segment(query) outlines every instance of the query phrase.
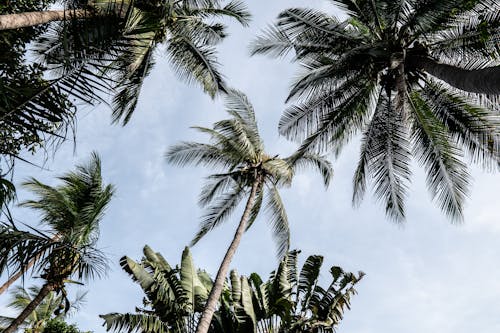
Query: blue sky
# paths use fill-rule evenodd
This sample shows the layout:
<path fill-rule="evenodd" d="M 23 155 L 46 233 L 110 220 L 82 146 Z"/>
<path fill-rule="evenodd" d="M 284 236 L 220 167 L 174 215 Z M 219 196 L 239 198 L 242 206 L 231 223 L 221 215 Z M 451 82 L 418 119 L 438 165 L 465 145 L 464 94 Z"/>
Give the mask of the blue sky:
<path fill-rule="evenodd" d="M 312 253 L 325 256 L 323 275 L 326 280 L 329 266 L 339 265 L 350 271 L 362 270 L 367 274 L 357 289 L 359 293 L 352 301 L 352 310 L 347 313 L 339 332 L 419 333 L 424 332 L 456 333 L 475 332 L 500 332 L 500 270 L 499 259 L 500 214 L 497 206 L 500 177 L 472 167 L 474 180 L 465 211 L 465 224 L 452 225 L 431 201 L 425 186 L 425 173 L 415 165 L 407 208 L 407 224 L 397 226 L 386 219 L 382 206 L 368 193 L 360 208 L 354 210 L 351 205 L 351 181 L 359 149 L 359 140 L 354 140 L 334 163 L 335 176 L 329 189 L 325 192 L 319 176 L 313 173 L 297 174 L 291 189 L 282 190 L 292 229 L 292 248 L 302 249 L 302 260 Z M 79 112 L 76 151 L 70 141 L 59 149 L 54 157 L 44 163 L 45 171 L 18 162 L 15 178 L 18 183 L 30 176 L 55 185 L 54 177 L 71 169 L 76 163 L 85 161 L 93 150 L 99 152 L 103 161 L 103 174 L 106 180 L 116 185 L 117 192 L 102 223 L 100 245 L 110 258 L 111 268 L 107 279 L 89 282 L 87 303 L 81 311 L 71 318 L 81 329 L 104 332 L 98 315 L 110 312 L 126 312 L 141 304 L 141 291 L 118 266 L 118 260 L 123 254 L 139 260 L 143 245 L 148 244 L 161 253 L 173 264 L 178 263 L 183 249 L 195 234 L 202 211 L 197 206 L 197 195 L 209 170 L 201 168 L 179 168 L 167 165 L 163 155 L 168 146 L 182 140 L 204 140 L 203 136 L 188 128 L 194 125 L 208 126 L 226 116 L 220 100 L 213 101 L 197 87 L 187 85 L 177 79 L 159 49 L 157 64 L 145 83 L 137 110 L 130 123 L 125 128 L 110 125 L 110 112 L 104 107 L 84 108 Z M 305 6 L 332 10 L 327 1 L 316 0 L 304 1 L 278 0 L 273 2 L 247 1 L 255 19 L 247 29 L 231 24 L 230 35 L 220 49 L 220 60 L 230 85 L 246 93 L 254 105 L 267 151 L 285 156 L 296 147 L 277 135 L 277 125 L 288 89 L 297 67 L 287 59 L 279 61 L 264 57 L 248 57 L 248 44 L 284 7 Z M 246 235 L 231 266 L 244 275 L 255 271 L 266 277 L 277 265 L 271 233 L 265 219 L 261 218 Z M 191 250 L 196 264 L 214 274 L 233 233 L 238 216 L 238 210 L 232 220 L 209 235 Z M 37 217 L 27 210 L 17 210 L 17 219 L 32 224 Z M 6 296 L 0 297 L 0 314 L 7 314 Z M 29 198 L 28 194 L 20 191 L 20 199 Z M 25 283 L 40 283 L 39 278 Z M 43 156 L 37 156 L 39 162 L 43 164 Z"/>

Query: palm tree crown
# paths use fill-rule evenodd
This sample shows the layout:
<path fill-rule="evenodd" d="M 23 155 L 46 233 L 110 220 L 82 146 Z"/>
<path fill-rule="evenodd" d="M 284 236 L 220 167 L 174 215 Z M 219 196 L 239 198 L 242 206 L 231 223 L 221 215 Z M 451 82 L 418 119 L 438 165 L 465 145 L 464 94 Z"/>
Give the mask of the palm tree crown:
<path fill-rule="evenodd" d="M 303 141 L 301 151 L 332 149 L 336 154 L 355 134 L 362 133 L 361 153 L 354 179 L 353 203 L 358 204 L 365 191 L 367 177 L 372 176 L 376 195 L 385 202 L 386 212 L 394 221 L 403 221 L 405 217 L 404 205 L 410 178 L 410 157 L 415 157 L 426 170 L 428 188 L 444 212 L 454 220 L 461 220 L 469 181 L 466 165 L 461 159 L 465 155 L 484 166 L 496 168 L 500 160 L 499 120 L 497 99 L 500 92 L 500 50 L 498 42 L 500 35 L 500 8 L 497 1 L 455 1 L 429 0 L 423 1 L 342 0 L 334 2 L 349 15 L 345 21 L 316 10 L 295 8 L 281 12 L 275 26 L 270 27 L 253 45 L 253 53 L 266 53 L 276 56 L 282 56 L 293 50 L 304 71 L 294 83 L 288 99 L 298 102 L 284 113 L 279 125 L 280 133 L 289 138 Z"/>
<path fill-rule="evenodd" d="M 283 256 L 289 248 L 289 229 L 287 216 L 278 190 L 279 186 L 290 186 L 296 169 L 301 167 L 312 166 L 316 167 L 322 175 L 325 186 L 329 184 L 332 172 L 330 163 L 318 155 L 310 153 L 299 155 L 297 154 L 284 158 L 266 153 L 259 133 L 253 108 L 246 96 L 239 92 L 232 90 L 226 99 L 227 112 L 231 115 L 231 118 L 214 123 L 213 128 L 193 127 L 197 130 L 210 136 L 211 143 L 183 142 L 173 146 L 167 151 L 166 156 L 168 162 L 182 166 L 190 164 L 195 165 L 203 165 L 215 168 L 222 172 L 208 176 L 199 198 L 199 204 L 207 209 L 207 214 L 203 216 L 200 230 L 193 240 L 192 245 L 196 244 L 205 234 L 226 220 L 242 200 L 250 194 L 252 188 L 256 183 L 255 203 L 252 208 L 247 228 L 251 226 L 264 203 L 268 212 L 275 237 L 278 242 L 278 256 Z"/>
<path fill-rule="evenodd" d="M 251 18 L 243 2 L 231 1 L 224 5 L 222 0 L 191 1 L 187 0 L 176 1 L 172 0 L 163 1 L 151 0 L 131 1 L 125 0 L 119 1 L 99 0 L 90 2 L 92 10 L 90 14 L 82 18 L 60 22 L 52 26 L 51 30 L 41 39 L 37 46 L 37 51 L 52 73 L 71 75 L 76 71 L 81 71 L 80 75 L 69 82 L 78 84 L 79 89 L 70 92 L 85 101 L 102 100 L 102 94 L 111 91 L 113 96 L 113 117 L 115 121 L 123 120 L 124 125 L 128 122 L 137 104 L 142 84 L 154 65 L 155 51 L 161 45 L 165 47 L 166 54 L 175 72 L 185 81 L 199 83 L 205 91 L 213 97 L 220 91 L 225 91 L 225 84 L 217 62 L 215 46 L 226 37 L 226 26 L 216 21 L 222 17 L 229 17 L 246 26 Z"/>
<path fill-rule="evenodd" d="M 45 33 L 33 35 L 29 40 L 37 61 L 23 61 L 22 57 L 11 57 L 0 68 L 0 124 L 2 128 L 0 135 L 0 155 L 9 162 L 11 158 L 18 158 L 21 152 L 50 146 L 50 141 L 58 141 L 67 137 L 68 131 L 74 129 L 76 109 L 80 105 L 93 105 L 100 102 L 111 105 L 113 121 L 127 124 L 136 108 L 143 82 L 150 72 L 159 53 L 165 54 L 180 78 L 190 83 L 197 83 L 212 97 L 226 89 L 217 58 L 216 46 L 227 36 L 226 26 L 220 22 L 222 18 L 231 18 L 246 26 L 251 18 L 243 2 L 237 1 L 207 0 L 200 1 L 184 0 L 141 0 L 137 1 L 125 0 L 94 0 L 88 1 L 67 1 L 65 10 L 59 10 L 59 21 L 39 25 Z M 51 12 L 44 6 L 25 6 L 41 11 L 25 13 L 26 7 L 15 8 L 21 12 L 10 16 L 28 17 L 33 14 L 43 18 L 46 13 L 49 19 Z M 24 40 L 20 39 L 10 48 L 24 50 Z M 1 36 L 12 36 L 12 31 L 0 31 Z M 0 15 L 1 21 L 7 15 Z M 43 24 L 52 21 L 48 19 Z"/>
<path fill-rule="evenodd" d="M 22 271 L 34 259 L 33 271 L 38 272 L 45 281 L 39 293 L 17 318 L 10 325 L 5 332 L 13 332 L 48 294 L 52 291 L 64 291 L 65 285 L 70 278 L 81 280 L 85 280 L 101 276 L 107 270 L 107 260 L 103 253 L 95 247 L 99 234 L 99 226 L 105 210 L 114 192 L 113 186 L 103 184 L 101 173 L 101 166 L 99 157 L 94 153 L 89 164 L 78 166 L 76 171 L 68 173 L 59 178 L 64 184 L 57 187 L 52 187 L 32 179 L 23 185 L 29 189 L 37 195 L 38 199 L 25 201 L 21 205 L 25 207 L 33 208 L 41 213 L 41 225 L 51 229 L 46 232 L 35 229 L 31 231 L 21 231 L 13 225 L 3 224 L 0 230 L 0 241 L 3 245 L 0 251 L 0 268 L 10 267 L 15 271 Z"/>

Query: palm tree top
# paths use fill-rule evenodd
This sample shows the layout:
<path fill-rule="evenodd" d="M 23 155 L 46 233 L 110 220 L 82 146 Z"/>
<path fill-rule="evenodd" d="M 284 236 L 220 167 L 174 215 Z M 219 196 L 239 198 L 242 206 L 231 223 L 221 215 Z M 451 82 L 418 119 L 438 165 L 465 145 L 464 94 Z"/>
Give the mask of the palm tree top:
<path fill-rule="evenodd" d="M 208 135 L 210 143 L 182 142 L 169 148 L 165 156 L 168 162 L 179 166 L 192 165 L 201 165 L 213 168 L 218 172 L 207 177 L 207 183 L 202 189 L 199 199 L 200 206 L 207 208 L 207 214 L 203 216 L 200 230 L 192 243 L 199 241 L 206 233 L 226 220 L 244 196 L 249 193 L 255 181 L 259 183 L 255 203 L 248 226 L 251 226 L 261 208 L 264 197 L 264 189 L 267 189 L 266 208 L 271 218 L 270 222 L 278 242 L 278 251 L 280 256 L 284 255 L 288 249 L 289 237 L 288 221 L 281 198 L 278 192 L 278 187 L 289 186 L 296 170 L 305 167 L 314 167 L 319 170 L 323 178 L 324 185 L 328 186 L 333 172 L 330 163 L 321 156 L 313 153 L 295 154 L 284 158 L 265 152 L 264 145 L 259 133 L 254 110 L 247 97 L 241 92 L 234 90 L 230 90 L 225 101 L 226 111 L 232 117 L 214 123 L 212 128 L 193 127 L 197 130 Z"/>
<path fill-rule="evenodd" d="M 385 203 L 387 216 L 398 222 L 405 220 L 405 204 L 411 175 L 410 158 L 415 157 L 426 170 L 428 189 L 443 211 L 454 221 L 463 220 L 463 204 L 468 192 L 469 177 L 463 156 L 490 169 L 497 169 L 500 164 L 500 120 L 498 114 L 498 96 L 500 92 L 500 50 L 498 42 L 500 35 L 500 4 L 495 0 L 459 1 L 430 0 L 426 1 L 341 0 L 333 2 L 347 13 L 347 19 L 340 19 L 318 10 L 301 8 L 288 9 L 279 14 L 276 24 L 270 27 L 252 45 L 252 54 L 264 53 L 280 57 L 292 51 L 303 68 L 292 86 L 288 99 L 296 104 L 287 109 L 281 118 L 279 126 L 280 133 L 288 138 L 302 142 L 301 151 L 333 151 L 336 155 L 356 135 L 363 134 L 360 159 L 354 178 L 353 202 L 356 206 L 364 195 L 368 176 L 373 179 L 375 195 Z"/>
<path fill-rule="evenodd" d="M 92 153 L 90 161 L 86 164 L 77 166 L 76 171 L 67 173 L 60 177 L 62 184 L 54 187 L 43 183 L 33 178 L 22 184 L 35 194 L 38 198 L 22 202 L 20 206 L 32 208 L 41 214 L 41 223 L 47 230 L 36 229 L 31 227 L 29 231 L 20 230 L 14 225 L 2 224 L 0 230 L 0 238 L 5 246 L 0 252 L 0 269 L 9 267 L 16 271 L 22 271 L 32 260 L 34 264 L 33 270 L 44 275 L 60 275 L 65 278 L 64 274 L 75 275 L 79 279 L 87 279 L 104 274 L 107 268 L 107 261 L 103 253 L 95 247 L 99 234 L 99 224 L 114 192 L 114 186 L 103 182 L 101 172 L 101 164 L 100 159 L 96 153 Z M 63 266 L 63 275 L 59 270 Z"/>
<path fill-rule="evenodd" d="M 97 153 L 93 152 L 90 160 L 87 164 L 77 166 L 75 170 L 57 178 L 63 183 L 55 187 L 44 184 L 33 178 L 23 183 L 23 186 L 35 194 L 39 198 L 22 202 L 20 206 L 34 209 L 41 214 L 41 223 L 51 228 L 53 233 L 60 233 L 63 237 L 73 233 L 78 233 L 82 243 L 92 245 L 97 239 L 98 226 L 115 190 L 113 185 L 103 183 L 101 172 L 101 162 Z"/>

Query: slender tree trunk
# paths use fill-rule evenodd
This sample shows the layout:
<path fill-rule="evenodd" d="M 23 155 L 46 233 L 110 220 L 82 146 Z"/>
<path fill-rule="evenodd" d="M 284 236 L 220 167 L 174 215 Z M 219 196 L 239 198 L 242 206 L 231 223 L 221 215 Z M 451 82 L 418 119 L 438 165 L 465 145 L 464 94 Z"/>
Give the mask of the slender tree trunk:
<path fill-rule="evenodd" d="M 37 295 L 27 306 L 21 313 L 2 333 L 12 333 L 16 331 L 19 327 L 26 319 L 36 308 L 50 292 L 54 290 L 54 285 L 47 282 L 42 287 Z"/>
<path fill-rule="evenodd" d="M 4 293 L 14 282 L 18 279 L 30 268 L 31 268 L 34 262 L 34 260 L 33 260 L 28 263 L 28 265 L 24 268 L 26 269 L 22 269 L 8 279 L 0 288 L 0 294 Z"/>
<path fill-rule="evenodd" d="M 255 203 L 255 197 L 260 184 L 260 180 L 256 180 L 252 186 L 250 194 L 246 204 L 245 209 L 232 241 L 226 253 L 217 273 L 215 281 L 208 298 L 204 309 L 196 330 L 196 333 L 207 333 L 218 301 L 222 292 L 225 279 L 233 257 L 244 233 L 250 216 L 251 211 Z"/>
<path fill-rule="evenodd" d="M 21 28 L 34 26 L 47 23 L 54 21 L 60 21 L 75 18 L 84 18 L 94 14 L 88 10 L 80 9 L 76 10 L 56 10 L 48 11 L 28 12 L 12 14 L 0 15 L 0 30 L 16 29 Z"/>
<path fill-rule="evenodd" d="M 500 95 L 500 66 L 487 67 L 482 69 L 472 70 L 463 69 L 458 67 L 445 64 L 441 64 L 429 57 L 411 57 L 410 62 L 415 66 L 422 69 L 433 76 L 444 81 L 454 87 L 467 92 L 494 95 Z"/>
<path fill-rule="evenodd" d="M 36 255 L 33 259 L 29 261 L 27 265 L 18 272 L 9 278 L 0 288 L 0 295 L 6 291 L 14 282 L 22 276 L 24 275 L 24 273 L 30 269 L 38 259 L 40 259 L 41 255 Z M 62 236 L 58 233 L 52 237 L 52 241 L 56 241 L 59 240 L 60 236 Z"/>

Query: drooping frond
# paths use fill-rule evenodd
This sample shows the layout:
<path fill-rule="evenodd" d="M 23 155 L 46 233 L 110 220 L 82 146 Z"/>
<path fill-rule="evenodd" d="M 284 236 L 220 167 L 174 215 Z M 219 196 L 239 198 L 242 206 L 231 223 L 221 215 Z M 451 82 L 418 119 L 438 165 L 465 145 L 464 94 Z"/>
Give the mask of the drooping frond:
<path fill-rule="evenodd" d="M 213 97 L 220 91 L 225 93 L 226 89 L 223 77 L 219 70 L 219 65 L 216 59 L 216 52 L 214 48 L 210 46 L 202 45 L 194 41 L 183 30 L 175 33 L 167 48 L 167 54 L 175 72 L 182 79 L 189 83 L 196 82 L 200 84 L 206 93 Z"/>
<path fill-rule="evenodd" d="M 130 55 L 127 56 L 127 61 L 120 65 L 125 69 L 121 75 L 116 78 L 117 82 L 115 85 L 117 92 L 113 98 L 113 102 L 112 106 L 113 112 L 113 122 L 117 122 L 122 121 L 123 125 L 127 124 L 136 108 L 143 82 L 148 75 L 154 65 L 153 52 L 154 43 L 151 37 L 144 35 L 139 46 L 133 47 L 140 49 L 136 51 L 132 49 L 133 59 L 130 59 Z"/>
<path fill-rule="evenodd" d="M 243 187 L 235 186 L 234 187 L 222 195 L 221 195 L 219 199 L 211 204 L 207 209 L 207 213 L 202 218 L 200 229 L 190 244 L 194 245 L 211 230 L 227 220 L 231 213 L 233 212 L 245 195 L 246 191 Z"/>
<path fill-rule="evenodd" d="M 333 171 L 332 164 L 323 156 L 317 154 L 309 153 L 302 154 L 297 154 L 296 156 L 292 155 L 290 158 L 290 162 L 294 169 L 298 170 L 303 169 L 307 169 L 313 167 L 317 169 L 323 178 L 323 182 L 326 188 L 328 187 L 333 176 Z"/>
<path fill-rule="evenodd" d="M 500 133 L 498 129 L 500 125 L 500 116 L 493 111 L 475 105 L 471 102 L 457 94 L 446 90 L 442 85 L 428 80 L 421 92 L 434 116 L 445 126 L 447 131 L 453 140 L 466 150 L 474 162 L 479 163 L 490 169 L 495 169 L 500 161 Z"/>
<path fill-rule="evenodd" d="M 20 230 L 15 226 L 2 223 L 0 226 L 0 241 L 2 245 L 0 249 L 0 274 L 8 270 L 15 272 L 23 271 L 32 260 L 34 262 L 34 271 L 39 271 L 47 262 L 47 257 L 58 245 L 52 241 L 51 237 L 42 233 L 29 232 Z"/>
<path fill-rule="evenodd" d="M 320 122 L 332 108 L 336 108 L 344 102 L 353 98 L 363 87 L 364 79 L 362 75 L 355 75 L 343 81 L 337 81 L 331 85 L 322 89 L 318 89 L 318 93 L 306 101 L 290 107 L 283 113 L 279 123 L 279 133 L 292 140 L 303 140 L 314 133 Z"/>
<path fill-rule="evenodd" d="M 372 113 L 372 104 L 374 100 L 373 96 L 377 94 L 376 85 L 372 83 L 358 90 L 348 99 L 344 101 L 336 107 L 336 112 L 331 112 L 320 118 L 313 133 L 304 140 L 299 150 L 301 152 L 320 151 L 324 151 L 333 146 L 337 149 L 341 149 L 343 143 L 347 142 L 350 138 L 358 132 L 365 121 Z"/>
<path fill-rule="evenodd" d="M 412 128 L 412 133 L 415 149 L 414 153 L 426 169 L 427 173 L 427 183 L 433 199 L 436 199 L 442 210 L 451 218 L 456 221 L 461 221 L 463 218 L 463 202 L 466 196 L 469 180 L 469 176 L 464 163 L 460 161 L 461 152 L 451 141 L 446 129 L 439 120 L 435 117 L 426 101 L 419 94 L 415 93 L 411 96 L 411 101 L 415 118 Z"/>
<path fill-rule="evenodd" d="M 383 94 L 379 99 L 379 103 L 370 124 L 370 128 L 365 132 L 363 140 L 363 148 L 355 182 L 359 182 L 361 186 L 355 189 L 354 198 L 356 199 L 361 197 L 364 187 L 364 175 L 366 169 L 373 178 L 376 196 L 386 204 L 386 214 L 396 222 L 401 222 L 405 219 L 404 210 L 404 203 L 410 175 L 409 166 L 410 145 L 408 132 L 402 120 L 402 115 L 395 114 L 393 106 L 390 99 Z"/>
<path fill-rule="evenodd" d="M 229 174 L 215 174 L 207 177 L 207 183 L 203 185 L 202 189 L 200 193 L 198 202 L 202 208 L 210 204 L 222 194 L 228 191 L 231 186 L 236 186 L 234 178 Z"/>
<path fill-rule="evenodd" d="M 270 185 L 267 189 L 266 204 L 265 208 L 267 213 L 269 214 L 269 223 L 272 229 L 274 238 L 277 245 L 277 254 L 278 258 L 282 258 L 288 252 L 290 244 L 290 230 L 287 216 L 284 205 L 279 194 L 278 190 L 275 185 Z"/>

